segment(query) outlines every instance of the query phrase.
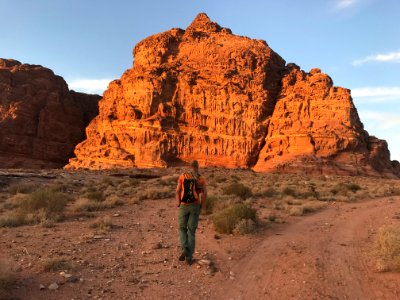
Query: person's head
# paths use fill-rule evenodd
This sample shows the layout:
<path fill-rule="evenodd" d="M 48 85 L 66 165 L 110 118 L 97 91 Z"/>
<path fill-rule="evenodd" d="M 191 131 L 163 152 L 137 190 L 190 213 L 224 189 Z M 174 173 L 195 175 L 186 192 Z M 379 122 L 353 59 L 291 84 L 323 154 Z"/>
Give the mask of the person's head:
<path fill-rule="evenodd" d="M 199 164 L 197 160 L 193 160 L 191 164 L 191 166 L 194 172 L 198 172 L 199 166 Z"/>

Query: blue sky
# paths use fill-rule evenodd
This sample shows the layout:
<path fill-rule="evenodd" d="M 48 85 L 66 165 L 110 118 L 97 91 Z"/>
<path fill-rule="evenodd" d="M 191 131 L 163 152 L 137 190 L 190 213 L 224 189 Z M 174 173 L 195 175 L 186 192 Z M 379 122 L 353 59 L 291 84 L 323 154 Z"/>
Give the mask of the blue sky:
<path fill-rule="evenodd" d="M 175 27 L 186 28 L 199 12 L 206 12 L 210 18 L 222 26 L 231 28 L 233 33 L 264 40 L 288 62 L 294 62 L 307 71 L 317 66 L 330 75 L 336 85 L 352 89 L 353 98 L 365 127 L 370 133 L 388 141 L 392 159 L 400 159 L 400 0 L 257 0 L 144 0 L 140 1 L 72 0 L 0 0 L 2 15 L 0 19 L 0 57 L 17 59 L 24 63 L 40 64 L 51 69 L 65 78 L 72 90 L 102 93 L 109 81 L 120 77 L 124 71 L 132 66 L 132 50 L 135 44 L 147 36 Z"/>

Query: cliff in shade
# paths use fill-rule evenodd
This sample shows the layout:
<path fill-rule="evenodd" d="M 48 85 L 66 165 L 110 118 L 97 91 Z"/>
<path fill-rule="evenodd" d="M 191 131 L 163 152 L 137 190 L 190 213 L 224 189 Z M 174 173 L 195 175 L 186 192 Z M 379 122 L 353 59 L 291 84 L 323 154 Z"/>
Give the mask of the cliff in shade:
<path fill-rule="evenodd" d="M 98 112 L 98 102 L 101 97 L 97 95 L 88 95 L 68 90 L 67 84 L 60 76 L 56 76 L 51 70 L 38 65 L 22 64 L 16 60 L 0 59 L 0 168 L 46 168 L 61 167 L 65 165 L 73 154 L 74 147 L 85 138 L 85 128 Z"/>
<path fill-rule="evenodd" d="M 359 118 L 348 89 L 333 86 L 331 78 L 316 68 L 307 73 L 293 64 L 288 64 L 263 41 L 232 34 L 230 29 L 224 28 L 213 22 L 204 14 L 199 14 L 186 30 L 174 29 L 148 37 L 135 46 L 133 67 L 125 72 L 120 79 L 111 82 L 99 104 L 100 113 L 86 129 L 87 139 L 75 148 L 76 158 L 71 159 L 67 168 L 98 168 L 162 167 L 178 165 L 194 159 L 198 159 L 202 166 L 220 166 L 232 168 L 253 168 L 258 171 L 273 171 L 346 174 L 400 174 L 398 163 L 391 162 L 386 142 L 369 136 Z"/>

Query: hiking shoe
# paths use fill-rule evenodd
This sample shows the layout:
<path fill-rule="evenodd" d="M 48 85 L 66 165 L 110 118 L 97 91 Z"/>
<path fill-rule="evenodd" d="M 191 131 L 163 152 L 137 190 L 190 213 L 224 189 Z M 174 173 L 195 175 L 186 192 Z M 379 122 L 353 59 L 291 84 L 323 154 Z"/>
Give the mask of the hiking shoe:
<path fill-rule="evenodd" d="M 186 258 L 186 252 L 184 251 L 183 250 L 179 257 L 179 261 L 184 261 Z"/>
<path fill-rule="evenodd" d="M 188 265 L 192 265 L 193 263 L 193 259 L 188 257 L 186 257 L 186 262 Z"/>

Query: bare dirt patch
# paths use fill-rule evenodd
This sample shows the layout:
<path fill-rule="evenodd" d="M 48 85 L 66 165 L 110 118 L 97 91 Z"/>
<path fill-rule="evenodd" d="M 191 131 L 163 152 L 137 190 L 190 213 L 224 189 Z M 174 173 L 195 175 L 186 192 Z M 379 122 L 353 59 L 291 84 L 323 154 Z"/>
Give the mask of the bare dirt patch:
<path fill-rule="evenodd" d="M 48 171 L 41 173 L 6 171 L 1 172 L 0 218 L 16 209 L 10 201 L 16 185 L 29 183 L 39 187 L 53 187 L 56 191 L 67 194 L 70 198 L 61 218 L 49 226 L 37 223 L 15 227 L 0 227 L 2 238 L 0 245 L 1 258 L 11 262 L 16 283 L 7 291 L 8 296 L 21 299 L 251 299 L 397 299 L 400 293 L 400 274 L 387 272 L 376 272 L 376 262 L 371 252 L 378 229 L 384 225 L 395 225 L 399 223 L 400 199 L 397 195 L 398 181 L 350 177 L 303 177 L 292 175 L 270 175 L 251 172 L 210 169 L 204 170 L 213 200 L 213 209 L 202 215 L 197 234 L 197 251 L 194 257 L 199 261 L 191 266 L 179 261 L 179 244 L 177 230 L 177 210 L 173 197 L 177 176 L 181 169 L 123 172 L 82 172 Z M 213 220 L 218 212 L 236 203 L 243 203 L 257 209 L 257 228 L 250 234 L 238 235 L 220 234 L 215 231 Z M 240 182 L 241 191 L 246 189 L 246 197 L 224 193 L 225 188 L 235 182 Z M 76 205 L 82 199 L 101 208 L 97 210 L 77 210 Z M 43 269 L 51 262 L 62 262 L 51 268 Z"/>

